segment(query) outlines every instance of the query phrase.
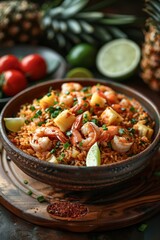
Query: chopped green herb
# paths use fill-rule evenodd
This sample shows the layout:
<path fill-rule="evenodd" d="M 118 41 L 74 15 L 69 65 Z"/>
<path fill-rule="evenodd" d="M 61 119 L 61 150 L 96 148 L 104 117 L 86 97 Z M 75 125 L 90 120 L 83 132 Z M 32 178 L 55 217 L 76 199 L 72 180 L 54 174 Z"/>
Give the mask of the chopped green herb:
<path fill-rule="evenodd" d="M 97 103 L 94 105 L 97 107 L 101 106 Z"/>
<path fill-rule="evenodd" d="M 119 129 L 119 134 L 121 135 L 125 134 L 125 130 L 122 128 Z"/>
<path fill-rule="evenodd" d="M 32 111 L 36 110 L 35 109 L 35 108 L 32 104 L 30 107 L 31 112 Z"/>
<path fill-rule="evenodd" d="M 135 133 L 135 129 L 133 128 L 129 128 L 128 131 L 133 134 Z"/>
<path fill-rule="evenodd" d="M 42 124 L 46 123 L 41 121 L 38 123 L 38 126 L 42 126 Z"/>
<path fill-rule="evenodd" d="M 111 148 L 112 148 L 112 145 L 110 140 L 107 144 L 108 147 Z"/>
<path fill-rule="evenodd" d="M 143 224 L 140 225 L 138 229 L 139 231 L 144 232 L 148 226 L 148 225 L 143 223 Z"/>
<path fill-rule="evenodd" d="M 83 145 L 82 141 L 81 143 L 80 141 L 79 146 L 82 147 Z"/>
<path fill-rule="evenodd" d="M 66 143 L 65 142 L 63 146 L 66 150 L 70 145 L 70 144 L 71 143 L 67 142 Z"/>
<path fill-rule="evenodd" d="M 54 101 L 53 105 L 54 103 L 54 105 L 58 104 L 58 101 Z"/>
<path fill-rule="evenodd" d="M 24 180 L 24 184 L 28 184 L 28 180 Z"/>
<path fill-rule="evenodd" d="M 30 189 L 27 193 L 27 194 L 31 196 L 33 193 Z"/>
<path fill-rule="evenodd" d="M 87 91 L 91 88 L 89 87 L 83 87 L 82 91 L 85 92 L 89 92 Z"/>
<path fill-rule="evenodd" d="M 92 122 L 97 125 L 98 125 L 98 120 L 94 118 L 90 120 L 92 121 L 90 122 Z"/>
<path fill-rule="evenodd" d="M 135 108 L 132 106 L 131 105 L 130 110 L 131 112 L 135 112 Z"/>
<path fill-rule="evenodd" d="M 82 114 L 83 112 L 83 110 L 81 109 L 77 111 L 77 114 Z"/>
<path fill-rule="evenodd" d="M 67 131 L 66 133 L 66 137 L 67 135 L 68 137 L 72 135 L 72 132 L 71 131 Z"/>
<path fill-rule="evenodd" d="M 56 151 L 54 147 L 50 152 L 51 154 L 56 153 L 54 152 Z"/>
<path fill-rule="evenodd" d="M 28 125 L 30 121 L 29 120 L 25 120 L 25 124 Z"/>
<path fill-rule="evenodd" d="M 43 195 L 39 196 L 38 195 L 37 200 L 41 203 L 46 201 Z"/>
<path fill-rule="evenodd" d="M 47 96 L 50 97 L 51 95 L 51 93 L 47 93 Z"/>
<path fill-rule="evenodd" d="M 133 119 L 132 117 L 131 122 L 133 124 L 137 123 L 137 121 L 134 117 Z"/>
<path fill-rule="evenodd" d="M 59 161 L 62 161 L 64 159 L 65 155 L 65 153 L 61 153 L 61 154 L 58 158 Z"/>
<path fill-rule="evenodd" d="M 37 118 L 42 115 L 42 111 L 40 110 L 38 110 L 34 116 L 34 118 Z"/>
<path fill-rule="evenodd" d="M 55 110 L 52 114 L 51 112 L 51 117 L 54 118 L 55 118 L 59 115 L 61 111 L 59 110 Z"/>
<path fill-rule="evenodd" d="M 124 111 L 127 109 L 123 107 L 122 106 L 121 110 Z"/>
<path fill-rule="evenodd" d="M 107 124 L 103 124 L 102 127 L 103 130 L 108 130 L 107 126 L 105 125 Z"/>
<path fill-rule="evenodd" d="M 68 91 L 66 91 L 65 94 L 68 95 L 71 93 Z"/>

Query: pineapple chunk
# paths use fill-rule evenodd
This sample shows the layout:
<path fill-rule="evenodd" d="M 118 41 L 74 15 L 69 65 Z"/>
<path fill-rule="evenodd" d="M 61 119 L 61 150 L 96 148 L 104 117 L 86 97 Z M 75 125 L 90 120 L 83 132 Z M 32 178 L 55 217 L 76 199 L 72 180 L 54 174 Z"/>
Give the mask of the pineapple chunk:
<path fill-rule="evenodd" d="M 140 122 L 138 122 L 138 123 L 134 125 L 134 129 L 137 129 L 139 133 L 139 136 L 143 137 L 144 136 L 145 136 L 149 139 L 151 139 L 153 133 L 153 129 L 145 125 Z"/>
<path fill-rule="evenodd" d="M 99 92 L 95 92 L 95 94 L 94 92 L 91 98 L 90 103 L 91 107 L 93 107 L 98 106 L 103 108 L 105 106 L 106 102 L 106 100 L 97 93 Z"/>
<path fill-rule="evenodd" d="M 57 96 L 53 93 L 55 92 L 51 92 L 51 94 L 49 95 L 45 95 L 42 99 L 41 98 L 39 103 L 42 108 L 46 108 L 52 106 L 54 103 L 54 101 L 57 101 Z"/>
<path fill-rule="evenodd" d="M 71 128 L 72 125 L 76 118 L 69 110 L 65 110 L 61 112 L 54 120 L 55 124 L 59 127 L 62 132 L 64 132 Z"/>
<path fill-rule="evenodd" d="M 110 125 L 119 123 L 123 121 L 123 117 L 110 107 L 107 107 L 102 113 L 100 117 L 101 119 L 107 126 Z"/>

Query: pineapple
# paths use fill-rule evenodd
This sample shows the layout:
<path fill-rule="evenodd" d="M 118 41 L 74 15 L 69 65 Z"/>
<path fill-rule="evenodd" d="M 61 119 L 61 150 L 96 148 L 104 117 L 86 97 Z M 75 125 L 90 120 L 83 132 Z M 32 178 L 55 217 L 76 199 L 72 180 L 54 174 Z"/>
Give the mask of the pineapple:
<path fill-rule="evenodd" d="M 122 26 L 130 24 L 137 20 L 136 16 L 128 15 L 108 14 L 100 11 L 116 0 L 108 1 L 104 0 L 97 3 L 91 4 L 89 0 L 57 0 L 41 6 L 26 0 L 0 1 L 0 45 L 12 45 L 16 43 L 31 43 L 40 42 L 40 35 L 45 44 L 54 48 L 65 49 L 68 51 L 74 45 L 81 42 L 85 42 L 96 45 L 100 45 L 115 38 L 126 38 L 127 36 L 118 26 Z"/>
<path fill-rule="evenodd" d="M 15 43 L 27 43 L 36 44 L 38 41 L 41 35 L 42 31 L 40 24 L 41 12 L 40 14 L 39 9 L 37 5 L 33 3 L 29 3 L 28 1 L 24 0 L 21 1 L 15 0 L 11 1 L 4 1 L 0 2 L 0 46 L 7 46 L 7 47 L 15 45 Z"/>
<path fill-rule="evenodd" d="M 146 27 L 144 39 L 144 43 L 142 49 L 141 72 L 141 76 L 143 80 L 147 83 L 150 88 L 156 91 L 160 91 L 160 0 L 146 0 L 145 5 L 145 10 L 149 16 L 149 17 L 146 22 Z"/>

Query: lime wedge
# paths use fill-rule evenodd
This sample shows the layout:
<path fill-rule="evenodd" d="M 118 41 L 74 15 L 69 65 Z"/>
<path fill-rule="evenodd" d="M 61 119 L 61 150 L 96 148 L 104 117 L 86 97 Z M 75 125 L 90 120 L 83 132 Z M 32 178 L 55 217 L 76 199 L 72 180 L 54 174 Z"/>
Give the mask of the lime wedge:
<path fill-rule="evenodd" d="M 101 164 L 100 152 L 99 147 L 97 143 L 97 142 L 93 144 L 89 150 L 86 158 L 86 166 L 100 166 Z"/>
<path fill-rule="evenodd" d="M 118 39 L 110 42 L 102 46 L 97 54 L 96 63 L 97 68 L 101 74 L 102 73 L 105 76 L 115 79 L 121 79 L 126 78 L 132 75 L 136 69 L 140 61 L 141 53 L 140 47 L 134 42 L 130 40 L 126 39 Z"/>
<path fill-rule="evenodd" d="M 66 77 L 71 78 L 92 78 L 93 76 L 92 72 L 89 70 L 85 68 L 74 68 L 70 70 L 66 75 Z"/>
<path fill-rule="evenodd" d="M 19 131 L 24 124 L 25 120 L 25 118 L 19 117 L 20 118 L 16 117 L 18 118 L 4 118 L 6 128 L 11 131 L 14 132 L 15 132 Z"/>

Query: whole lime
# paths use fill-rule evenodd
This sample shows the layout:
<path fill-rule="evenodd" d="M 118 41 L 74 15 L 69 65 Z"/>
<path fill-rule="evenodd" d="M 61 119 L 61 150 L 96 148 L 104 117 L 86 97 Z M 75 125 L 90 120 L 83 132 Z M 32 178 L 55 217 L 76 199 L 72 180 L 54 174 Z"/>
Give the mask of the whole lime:
<path fill-rule="evenodd" d="M 87 67 L 85 68 L 93 67 L 95 65 L 95 61 L 97 52 L 96 48 L 90 44 L 86 43 L 81 43 L 79 44 L 74 46 L 69 52 L 66 58 L 69 64 L 75 67 Z"/>

